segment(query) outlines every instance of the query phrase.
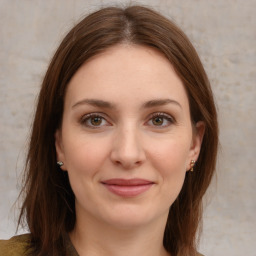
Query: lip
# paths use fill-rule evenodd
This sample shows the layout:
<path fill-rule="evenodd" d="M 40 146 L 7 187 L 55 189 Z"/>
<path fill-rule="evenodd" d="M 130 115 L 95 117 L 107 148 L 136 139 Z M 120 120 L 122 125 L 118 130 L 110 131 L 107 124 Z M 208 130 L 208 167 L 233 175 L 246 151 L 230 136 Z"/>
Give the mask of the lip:
<path fill-rule="evenodd" d="M 154 182 L 148 180 L 142 179 L 108 179 L 110 180 L 105 180 L 101 182 L 109 191 L 119 196 L 124 197 L 134 197 L 139 195 L 145 192 L 151 188 L 151 186 L 155 184 Z"/>

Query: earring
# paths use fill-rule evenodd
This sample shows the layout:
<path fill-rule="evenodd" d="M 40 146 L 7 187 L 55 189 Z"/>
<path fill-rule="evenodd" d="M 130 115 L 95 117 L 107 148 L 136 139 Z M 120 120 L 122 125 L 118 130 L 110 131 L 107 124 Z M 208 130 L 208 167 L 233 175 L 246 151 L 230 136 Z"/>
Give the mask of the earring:
<path fill-rule="evenodd" d="M 63 166 L 64 163 L 62 161 L 58 161 L 57 163 L 60 167 Z"/>
<path fill-rule="evenodd" d="M 190 165 L 190 171 L 193 172 L 195 170 L 193 169 L 195 165 L 195 161 L 193 160 L 191 160 Z"/>

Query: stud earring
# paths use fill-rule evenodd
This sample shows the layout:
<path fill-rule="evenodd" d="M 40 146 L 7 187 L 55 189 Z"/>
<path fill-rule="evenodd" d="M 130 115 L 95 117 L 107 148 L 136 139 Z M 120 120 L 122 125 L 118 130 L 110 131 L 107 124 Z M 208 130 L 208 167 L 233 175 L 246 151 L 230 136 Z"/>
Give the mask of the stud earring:
<path fill-rule="evenodd" d="M 64 163 L 62 161 L 58 161 L 57 163 L 60 167 L 63 166 Z"/>
<path fill-rule="evenodd" d="M 190 165 L 190 171 L 193 172 L 194 171 L 195 161 L 193 160 L 191 160 Z"/>

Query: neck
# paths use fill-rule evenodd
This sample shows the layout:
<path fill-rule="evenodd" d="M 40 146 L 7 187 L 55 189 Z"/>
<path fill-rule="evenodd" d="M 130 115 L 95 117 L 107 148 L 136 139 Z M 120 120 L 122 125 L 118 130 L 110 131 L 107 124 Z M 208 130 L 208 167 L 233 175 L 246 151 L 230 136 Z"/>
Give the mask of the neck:
<path fill-rule="evenodd" d="M 163 237 L 165 226 L 165 221 L 161 220 L 157 220 L 144 226 L 130 227 L 116 227 L 112 225 L 104 223 L 101 223 L 97 220 L 92 219 L 88 220 L 88 218 L 81 220 L 78 217 L 74 230 L 70 233 L 70 237 L 73 244 L 80 256 L 90 255 L 93 256 L 136 256 L 140 255 L 155 256 L 171 256 L 163 247 Z"/>

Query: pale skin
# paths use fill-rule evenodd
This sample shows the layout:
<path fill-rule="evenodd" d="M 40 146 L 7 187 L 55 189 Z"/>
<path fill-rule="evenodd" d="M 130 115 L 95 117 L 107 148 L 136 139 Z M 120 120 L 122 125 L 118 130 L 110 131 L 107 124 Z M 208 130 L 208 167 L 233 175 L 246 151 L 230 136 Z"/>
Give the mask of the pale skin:
<path fill-rule="evenodd" d="M 177 197 L 182 187 L 186 172 L 190 170 L 191 159 L 197 161 L 204 132 L 204 122 L 199 122 L 193 126 L 191 121 L 188 98 L 183 85 L 169 61 L 159 52 L 148 47 L 125 44 L 121 44 L 108 49 L 100 55 L 95 56 L 85 63 L 75 74 L 69 83 L 65 98 L 63 118 L 62 124 L 55 134 L 57 156 L 58 160 L 63 162 L 62 170 L 68 172 L 70 183 L 76 198 L 76 222 L 74 230 L 70 234 L 71 240 L 80 256 L 90 255 L 95 256 L 136 256 L 140 255 L 155 256 L 169 255 L 163 247 L 163 236 L 169 208 Z M 104 185 L 104 181 L 110 179 L 123 179 L 128 180 L 137 178 L 149 181 L 153 184 L 145 191 L 137 195 L 124 196 L 113 193 Z"/>

